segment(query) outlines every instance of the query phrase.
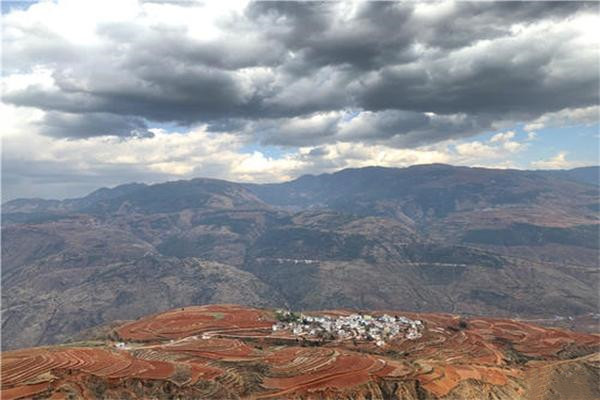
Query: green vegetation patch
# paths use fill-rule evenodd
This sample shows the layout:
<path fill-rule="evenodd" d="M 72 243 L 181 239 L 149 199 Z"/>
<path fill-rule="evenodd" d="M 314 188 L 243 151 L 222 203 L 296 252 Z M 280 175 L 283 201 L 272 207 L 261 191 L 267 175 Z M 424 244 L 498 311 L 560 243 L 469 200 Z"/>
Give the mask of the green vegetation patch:
<path fill-rule="evenodd" d="M 219 312 L 212 312 L 208 314 L 214 318 L 214 319 L 219 320 L 223 319 L 225 315 L 223 313 Z"/>
<path fill-rule="evenodd" d="M 286 323 L 297 322 L 299 321 L 301 317 L 299 313 L 298 313 L 287 311 L 278 310 L 277 312 L 276 310 L 275 316 L 278 321 Z"/>

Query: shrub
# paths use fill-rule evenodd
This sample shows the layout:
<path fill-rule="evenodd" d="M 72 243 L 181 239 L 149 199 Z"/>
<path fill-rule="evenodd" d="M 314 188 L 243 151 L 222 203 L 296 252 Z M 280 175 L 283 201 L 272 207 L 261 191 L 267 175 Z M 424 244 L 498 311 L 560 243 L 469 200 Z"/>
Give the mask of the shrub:
<path fill-rule="evenodd" d="M 276 314 L 276 319 L 281 322 L 287 323 L 296 322 L 300 320 L 300 314 L 288 311 L 277 311 Z"/>

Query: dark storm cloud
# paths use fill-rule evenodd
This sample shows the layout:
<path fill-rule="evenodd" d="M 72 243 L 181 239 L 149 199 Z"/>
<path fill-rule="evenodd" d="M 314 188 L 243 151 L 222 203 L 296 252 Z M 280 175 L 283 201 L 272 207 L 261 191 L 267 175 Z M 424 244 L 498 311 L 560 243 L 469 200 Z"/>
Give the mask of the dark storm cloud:
<path fill-rule="evenodd" d="M 548 67 L 557 51 L 549 46 L 544 50 L 531 54 L 528 46 L 523 42 L 520 46 L 499 46 L 490 48 L 488 52 L 469 59 L 442 60 L 427 64 L 418 65 L 414 68 L 394 67 L 384 68 L 373 75 L 372 79 L 357 88 L 356 93 L 359 103 L 364 109 L 373 110 L 400 109 L 417 111 L 427 109 L 433 112 L 447 114 L 463 112 L 476 115 L 486 113 L 525 118 L 570 107 L 580 107 L 598 103 L 598 75 L 586 74 L 574 75 L 566 79 L 549 81 Z M 594 66 L 593 62 L 586 66 L 590 72 Z M 455 68 L 464 70 L 453 74 Z"/>
<path fill-rule="evenodd" d="M 23 33 L 19 43 L 7 42 L 5 54 L 9 71 L 27 72 L 32 64 L 53 70 L 54 88 L 33 85 L 5 93 L 3 102 L 38 108 L 48 112 L 40 129 L 44 135 L 75 138 L 111 134 L 124 137 L 137 136 L 131 132 L 145 131 L 154 122 L 170 122 L 187 126 L 204 122 L 213 131 L 234 130 L 269 145 L 296 146 L 342 141 L 384 142 L 396 146 L 411 146 L 479 133 L 492 127 L 495 122 L 508 120 L 527 122 L 549 112 L 598 104 L 598 56 L 574 49 L 568 33 L 552 31 L 552 26 L 582 13 L 598 13 L 596 3 L 560 2 L 459 2 L 451 4 L 401 2 L 325 3 L 309 2 L 251 2 L 242 13 L 219 24 L 225 30 L 220 37 L 204 40 L 191 37 L 184 26 L 144 24 L 138 21 L 103 24 L 96 27 L 101 43 L 88 46 L 76 45 L 43 30 L 26 27 L 11 27 Z M 512 30 L 514 26 L 530 27 L 547 22 L 547 32 Z M 358 110 L 354 125 L 340 118 L 348 110 Z"/>
<path fill-rule="evenodd" d="M 320 157 L 328 154 L 329 152 L 326 148 L 320 147 L 316 147 L 312 149 L 311 149 L 308 154 L 309 157 Z"/>
<path fill-rule="evenodd" d="M 289 50 L 298 52 L 299 60 L 290 62 L 286 69 L 300 74 L 311 73 L 316 68 L 328 65 L 350 66 L 357 69 L 367 70 L 389 62 L 401 59 L 405 50 L 411 44 L 411 39 L 402 28 L 412 12 L 410 5 L 399 3 L 364 3 L 351 21 L 339 21 L 337 13 L 339 4 L 329 3 L 260 2 L 250 4 L 248 13 L 259 26 L 264 27 L 264 34 L 268 37 L 274 38 L 284 43 Z"/>
<path fill-rule="evenodd" d="M 261 120 L 252 122 L 247 125 L 243 130 L 249 135 L 253 135 L 259 139 L 263 144 L 268 145 L 297 146 L 309 146 L 328 142 L 338 131 L 341 116 L 337 113 L 329 113 L 325 114 L 315 114 L 305 117 L 298 117 L 286 119 Z"/>
<path fill-rule="evenodd" d="M 491 39 L 510 35 L 510 29 L 513 24 L 529 24 L 546 20 L 551 21 L 559 21 L 569 17 L 571 15 L 583 11 L 593 12 L 597 5 L 592 2 L 560 1 L 522 1 L 473 2 L 462 1 L 455 3 L 453 11 L 448 15 L 438 20 L 433 24 L 411 26 L 414 35 L 418 35 L 422 41 L 432 46 L 448 49 L 463 47 L 483 39 Z"/>
<path fill-rule="evenodd" d="M 91 113 L 96 112 L 120 115 L 144 117 L 149 120 L 165 122 L 172 121 L 185 125 L 200 121 L 237 116 L 248 116 L 256 106 L 253 99 L 247 97 L 239 83 L 230 72 L 191 64 L 171 64 L 168 59 L 145 64 L 128 65 L 129 69 L 123 69 L 121 74 L 92 65 L 82 70 L 65 73 L 55 73 L 53 77 L 59 90 L 49 91 L 41 86 L 29 86 L 27 89 L 4 95 L 4 101 L 17 105 L 35 107 L 45 110 L 54 110 L 69 113 Z"/>
<path fill-rule="evenodd" d="M 396 147 L 414 147 L 425 144 L 436 142 L 442 131 L 445 139 L 456 138 L 485 131 L 490 129 L 493 119 L 487 116 L 471 116 L 463 114 L 442 115 L 399 110 L 387 110 L 376 112 L 363 112 L 347 123 L 341 123 L 338 127 L 339 138 L 345 141 L 359 141 L 385 144 Z"/>
<path fill-rule="evenodd" d="M 598 12 L 598 3 L 594 1 L 565 1 L 511 2 L 492 2 L 488 3 L 480 2 L 461 2 L 457 4 L 460 12 L 464 11 L 472 15 L 478 15 L 478 12 L 484 13 L 498 19 L 502 19 L 511 18 L 511 20 L 526 21 L 535 21 L 541 18 L 557 19 L 561 19 L 581 10 L 594 11 Z"/>
<path fill-rule="evenodd" d="M 61 137 L 75 139 L 87 138 L 97 136 L 110 136 L 133 137 L 140 138 L 153 136 L 143 119 L 135 117 L 114 115 L 105 113 L 75 114 L 62 113 L 54 111 L 47 112 L 40 124 L 47 135 L 60 138 Z"/>

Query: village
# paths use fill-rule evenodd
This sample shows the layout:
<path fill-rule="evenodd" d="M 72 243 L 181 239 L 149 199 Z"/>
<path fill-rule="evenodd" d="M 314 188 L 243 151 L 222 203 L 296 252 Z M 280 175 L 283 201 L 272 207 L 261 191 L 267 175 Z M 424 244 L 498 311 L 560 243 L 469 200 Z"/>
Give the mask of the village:
<path fill-rule="evenodd" d="M 278 321 L 272 327 L 273 332 L 284 331 L 290 331 L 293 335 L 305 338 L 329 340 L 340 340 L 373 341 L 378 346 L 383 348 L 389 340 L 403 338 L 413 340 L 421 337 L 424 329 L 423 323 L 419 320 L 414 320 L 401 316 L 392 316 L 385 314 L 381 316 L 374 316 L 363 314 L 354 314 L 347 316 L 332 317 L 328 316 L 309 316 L 288 311 L 278 310 L 276 314 Z"/>

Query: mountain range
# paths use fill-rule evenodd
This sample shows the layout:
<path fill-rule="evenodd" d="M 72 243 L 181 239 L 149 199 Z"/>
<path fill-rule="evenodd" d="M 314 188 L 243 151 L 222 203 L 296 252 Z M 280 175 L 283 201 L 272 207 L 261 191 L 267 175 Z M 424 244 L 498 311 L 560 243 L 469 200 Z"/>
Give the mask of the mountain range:
<path fill-rule="evenodd" d="M 290 182 L 270 184 L 243 184 L 204 178 L 147 185 L 136 183 L 98 190 L 82 198 L 63 200 L 19 199 L 2 204 L 2 344 L 5 349 L 60 343 L 84 330 L 116 320 L 132 319 L 162 310 L 194 304 L 226 303 L 308 310 L 341 308 L 356 309 L 392 309 L 551 320 L 575 329 L 595 329 L 598 301 L 599 202 L 598 166 L 558 171 L 529 171 L 458 167 L 437 164 L 398 168 L 369 167 L 313 176 L 304 176 Z"/>

